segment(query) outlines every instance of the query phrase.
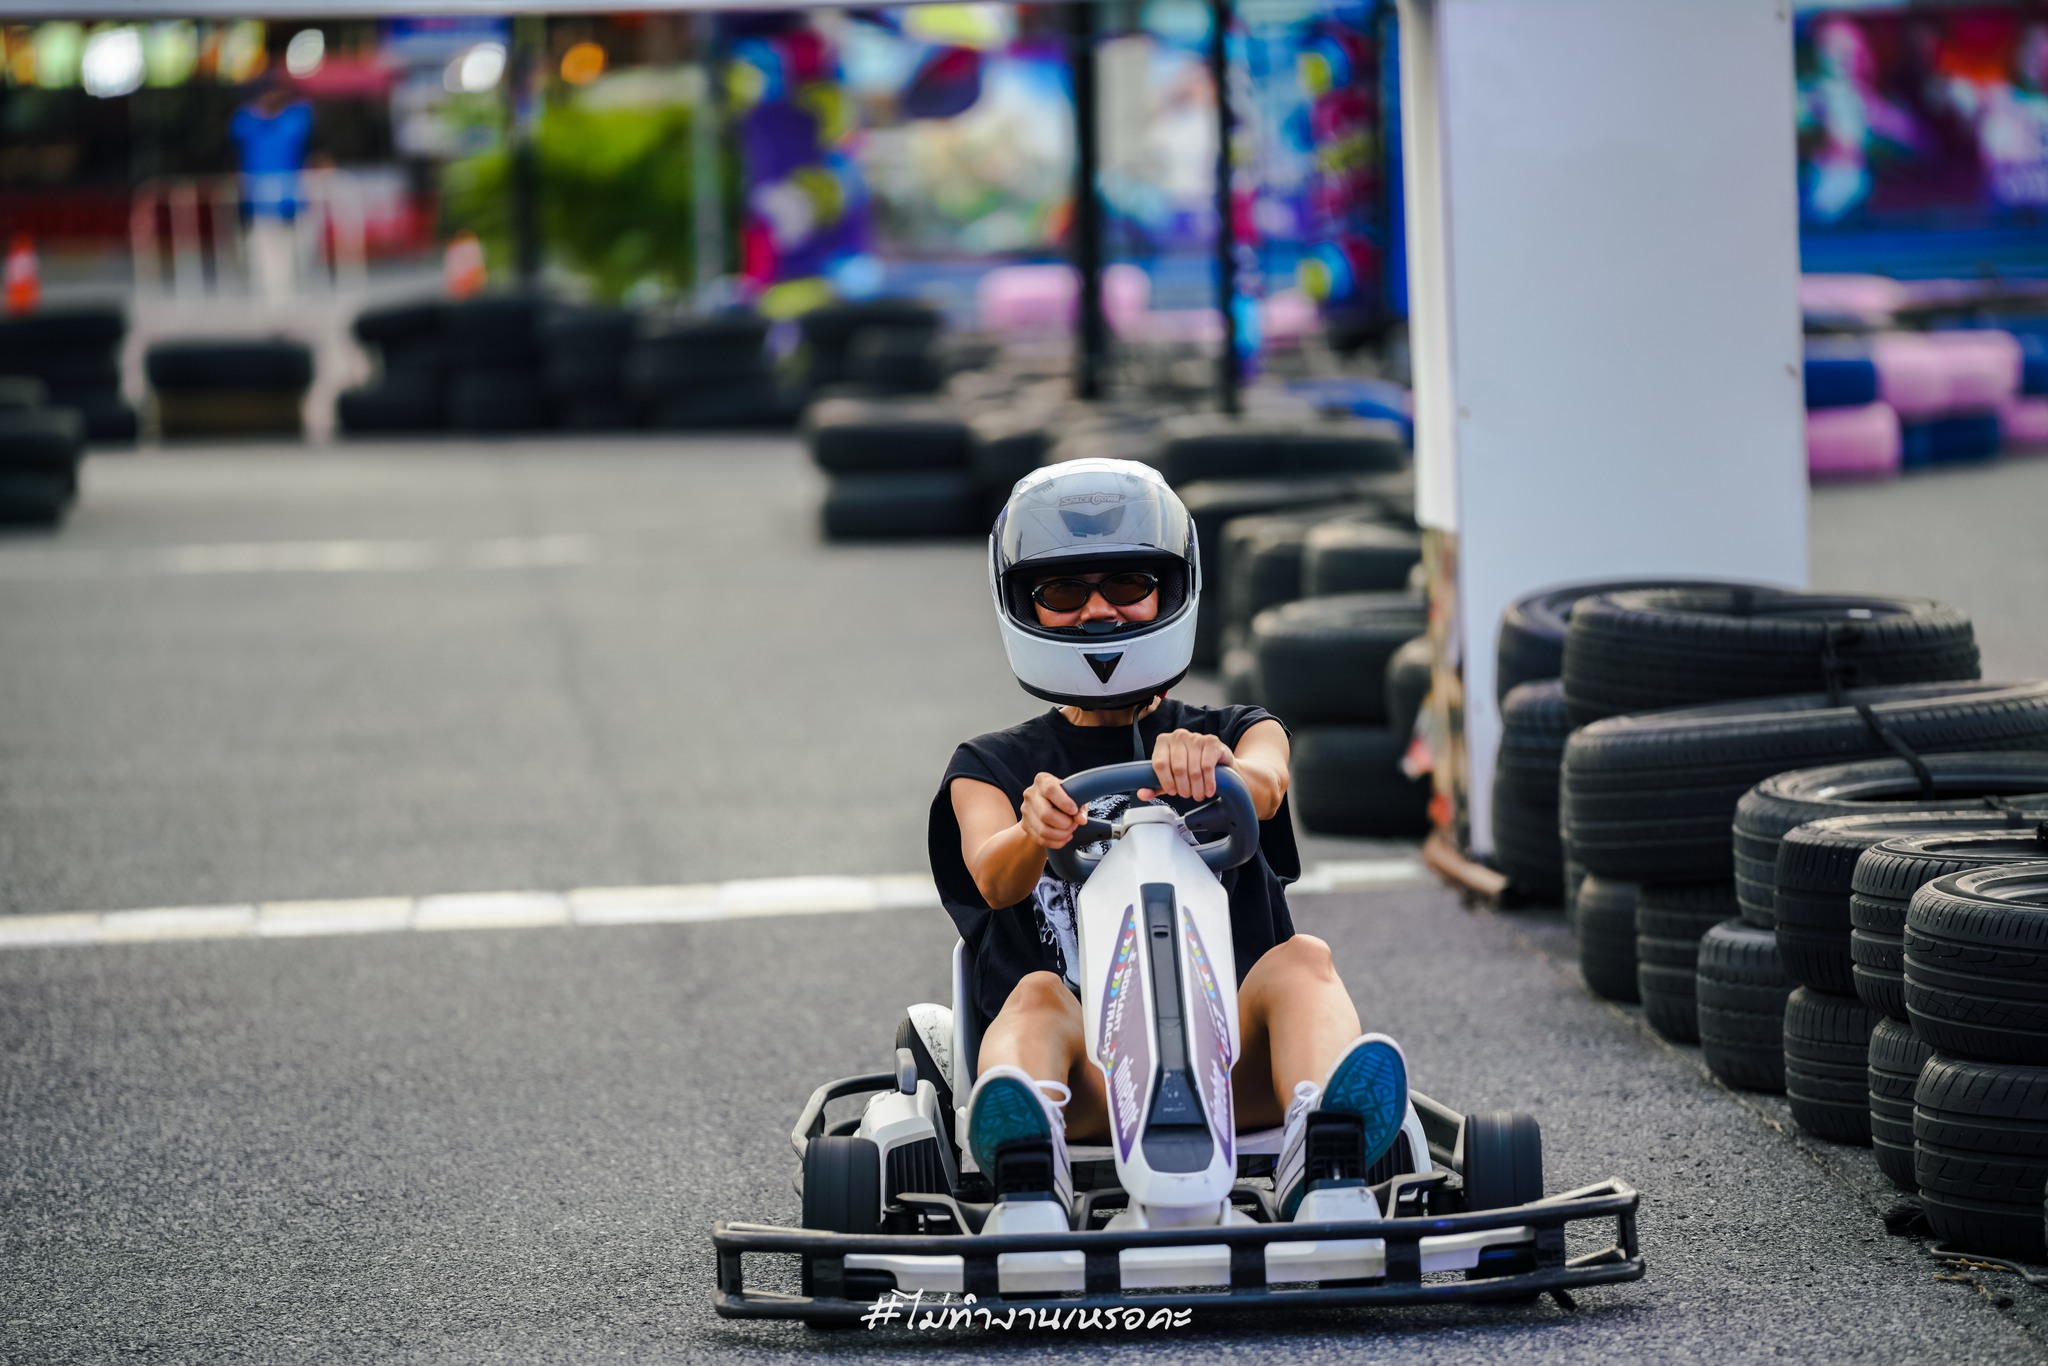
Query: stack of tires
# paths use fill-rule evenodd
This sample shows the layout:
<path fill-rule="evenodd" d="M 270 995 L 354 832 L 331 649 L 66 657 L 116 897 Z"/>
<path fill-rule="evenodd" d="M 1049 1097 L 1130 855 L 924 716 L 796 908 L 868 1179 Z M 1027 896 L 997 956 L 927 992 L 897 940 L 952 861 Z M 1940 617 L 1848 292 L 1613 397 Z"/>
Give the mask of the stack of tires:
<path fill-rule="evenodd" d="M 932 373 L 931 357 L 944 323 L 939 311 L 917 299 L 882 299 L 830 302 L 806 313 L 799 318 L 800 362 L 807 391 L 814 396 L 845 385 L 847 396 L 936 391 L 940 378 Z"/>
<path fill-rule="evenodd" d="M 76 410 L 46 406 L 47 390 L 42 381 L 29 377 L 0 378 L 0 527 L 58 525 L 75 500 L 85 435 L 85 422 Z"/>
<path fill-rule="evenodd" d="M 986 534 L 985 496 L 973 463 L 977 445 L 971 425 L 950 406 L 928 400 L 832 398 L 813 403 L 805 415 L 804 435 L 814 463 L 829 476 L 822 516 L 823 531 L 828 540 L 951 537 Z"/>
<path fill-rule="evenodd" d="M 136 413 L 122 395 L 120 354 L 127 327 L 124 310 L 111 304 L 42 308 L 23 315 L 0 318 L 0 376 L 24 376 L 42 381 L 47 407 L 72 409 L 80 415 L 85 441 L 97 445 L 126 445 L 135 442 L 139 426 Z"/>
<path fill-rule="evenodd" d="M 1861 853 L 1888 838 L 1926 832 L 1962 833 L 2048 818 L 2048 752 L 1935 753 L 1913 760 L 1879 759 L 1788 771 L 1757 784 L 1737 806 L 1733 836 L 1737 895 L 1744 922 L 1772 933 L 1789 988 L 1781 1034 L 1785 1088 L 1795 1121 L 1809 1133 L 1833 1141 L 1866 1145 L 1871 1139 L 1865 1067 L 1878 1010 L 1858 999 L 1852 955 L 1852 883 Z"/>
<path fill-rule="evenodd" d="M 1725 585 L 1614 591 L 1575 602 L 1563 649 L 1563 702 L 1574 730 L 1565 746 L 1560 811 L 1567 857 L 1604 882 L 1637 886 L 1635 987 L 1650 1023 L 1671 1038 L 1701 1042 L 1711 1068 L 1733 1084 L 1770 1089 L 1782 1084 L 1784 1000 L 1790 991 L 1770 929 L 1741 920 L 1736 851 L 1730 832 L 1738 803 L 1751 787 L 1782 772 L 1847 757 L 1893 753 L 1895 742 L 1926 752 L 2037 745 L 2048 684 L 2012 687 L 1922 680 L 1974 680 L 1978 656 L 1969 620 L 1952 609 L 1919 600 L 1832 596 Z M 1577 905 L 1582 964 L 1605 981 L 1621 977 L 1613 952 L 1620 925 L 1590 924 L 1584 897 Z M 1605 895 L 1600 907 L 1618 920 L 1617 896 Z"/>
<path fill-rule="evenodd" d="M 639 330 L 639 319 L 633 311 L 620 307 L 583 306 L 549 308 L 540 315 L 537 334 L 543 376 L 558 428 L 576 432 L 620 431 L 637 425 L 638 415 L 626 389 L 626 362 Z"/>
<path fill-rule="evenodd" d="M 1857 995 L 1880 1018 L 1870 1036 L 1867 1074 L 1870 1129 L 1878 1164 L 1895 1185 L 1917 1193 L 1934 1233 L 1962 1251 L 2044 1260 L 2043 1191 L 2048 1185 L 2048 861 L 2048 825 L 2028 830 L 1910 836 L 1881 842 L 1860 855 L 1854 874 L 1852 948 Z"/>
<path fill-rule="evenodd" d="M 785 428 L 793 423 L 796 405 L 784 394 L 767 344 L 768 322 L 756 314 L 736 312 L 677 321 L 640 337 L 626 360 L 625 388 L 647 426 L 668 430 L 703 430 L 744 428 Z"/>
<path fill-rule="evenodd" d="M 151 344 L 145 356 L 145 374 L 150 386 L 154 425 L 164 440 L 233 437 L 301 437 L 304 431 L 303 404 L 314 375 L 313 353 L 306 344 L 283 337 L 239 340 L 172 340 Z"/>
<path fill-rule="evenodd" d="M 352 333 L 373 358 L 377 373 L 370 382 L 343 391 L 337 398 L 336 421 L 343 435 L 408 435 L 442 430 L 446 423 L 444 395 L 447 386 L 448 350 L 442 335 L 443 302 L 426 300 L 364 309 L 352 323 Z"/>
<path fill-rule="evenodd" d="M 443 304 L 443 334 L 449 366 L 444 397 L 447 428 L 456 433 L 491 435 L 538 431 L 553 426 L 554 412 L 542 371 L 542 356 L 537 336 L 540 302 L 530 294 L 509 293 L 482 295 Z"/>

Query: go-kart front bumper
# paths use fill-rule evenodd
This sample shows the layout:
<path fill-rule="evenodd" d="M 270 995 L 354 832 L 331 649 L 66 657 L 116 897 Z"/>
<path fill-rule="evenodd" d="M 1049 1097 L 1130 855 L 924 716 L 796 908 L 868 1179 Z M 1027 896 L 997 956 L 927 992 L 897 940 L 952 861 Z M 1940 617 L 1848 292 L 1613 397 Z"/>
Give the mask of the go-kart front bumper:
<path fill-rule="evenodd" d="M 905 1296 L 919 1290 L 989 1310 L 1185 1309 L 1222 1310 L 1493 1301 L 1638 1279 L 1645 1273 L 1636 1238 L 1637 1191 L 1613 1179 L 1518 1207 L 1461 1214 L 1308 1224 L 1258 1223 L 1199 1229 L 1102 1230 L 1036 1234 L 843 1234 L 742 1223 L 714 1226 L 720 1316 L 858 1323 L 892 1282 Z M 744 1258 L 749 1254 L 804 1258 L 809 1263 L 809 1295 L 746 1288 Z M 1565 1228 L 1576 1221 L 1614 1218 L 1616 1235 L 1609 1247 L 1567 1257 Z"/>

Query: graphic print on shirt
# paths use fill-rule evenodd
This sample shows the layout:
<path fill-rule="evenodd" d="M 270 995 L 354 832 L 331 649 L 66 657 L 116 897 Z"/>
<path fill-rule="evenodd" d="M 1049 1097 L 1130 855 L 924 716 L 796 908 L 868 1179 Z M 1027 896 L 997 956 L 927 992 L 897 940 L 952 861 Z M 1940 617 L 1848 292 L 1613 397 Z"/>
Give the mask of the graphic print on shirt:
<path fill-rule="evenodd" d="M 1079 988 L 1080 955 L 1078 945 L 1077 910 L 1081 884 L 1066 881 L 1043 874 L 1033 892 L 1033 901 L 1041 943 L 1058 959 L 1058 970 L 1066 981 Z M 1091 819 L 1114 823 L 1135 800 L 1130 793 L 1114 793 L 1092 800 L 1086 810 Z M 1109 841 L 1105 839 L 1080 847 L 1079 852 L 1098 857 L 1107 852 Z"/>

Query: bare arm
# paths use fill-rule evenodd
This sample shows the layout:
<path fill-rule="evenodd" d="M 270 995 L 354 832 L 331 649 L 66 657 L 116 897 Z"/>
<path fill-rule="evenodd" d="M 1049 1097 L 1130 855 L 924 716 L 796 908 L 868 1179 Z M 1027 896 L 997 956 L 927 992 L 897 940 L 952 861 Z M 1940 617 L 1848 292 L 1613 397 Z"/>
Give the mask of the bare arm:
<path fill-rule="evenodd" d="M 1272 819 L 1288 791 L 1290 748 L 1285 730 L 1277 720 L 1265 720 L 1245 731 L 1234 752 L 1216 737 L 1182 730 L 1163 735 L 1157 740 L 1151 761 L 1162 784 L 1157 793 L 1206 800 L 1216 794 L 1214 774 L 1216 767 L 1232 767 L 1249 790 L 1259 820 Z M 1149 800 L 1156 790 L 1140 789 L 1139 798 Z"/>
<path fill-rule="evenodd" d="M 949 795 L 961 833 L 963 861 L 987 905 L 996 909 L 1013 905 L 1028 897 L 1044 872 L 1046 849 L 1064 847 L 1085 816 L 1050 773 L 1040 773 L 1023 796 L 1021 817 L 1013 815 L 1009 798 L 997 787 L 971 778 L 954 778 Z"/>

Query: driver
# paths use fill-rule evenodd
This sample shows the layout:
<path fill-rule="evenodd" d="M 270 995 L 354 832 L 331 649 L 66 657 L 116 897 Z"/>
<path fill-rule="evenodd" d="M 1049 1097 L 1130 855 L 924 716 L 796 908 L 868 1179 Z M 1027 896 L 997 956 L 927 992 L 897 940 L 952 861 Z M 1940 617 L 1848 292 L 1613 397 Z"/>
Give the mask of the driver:
<path fill-rule="evenodd" d="M 1300 873 L 1287 802 L 1289 737 L 1280 721 L 1256 706 L 1200 707 L 1166 697 L 1190 664 L 1202 576 L 1193 526 L 1182 503 L 1153 469 L 1129 460 L 1082 459 L 1039 470 L 1019 482 L 996 520 L 990 542 L 991 589 L 1010 666 L 1025 690 L 1056 705 L 1017 726 L 971 739 L 956 749 L 930 811 L 929 850 L 937 888 L 966 945 L 972 994 L 983 1012 L 977 1081 L 969 1099 L 967 1144 L 1002 1198 L 1072 1198 L 1065 1139 L 1107 1141 L 1109 1124 L 1103 1076 L 1085 1050 L 1076 915 L 1079 886 L 1049 875 L 1045 851 L 1065 847 L 1085 818 L 1113 820 L 1132 798 L 1115 794 L 1078 809 L 1058 777 L 1113 763 L 1150 758 L 1161 785 L 1136 794 L 1184 810 L 1215 795 L 1218 766 L 1236 769 L 1260 817 L 1259 854 L 1219 877 L 1229 894 L 1242 1048 L 1232 1073 L 1238 1131 L 1286 1125 L 1275 1181 L 1282 1218 L 1290 1218 L 1314 1181 L 1357 1179 L 1391 1146 L 1407 1112 L 1406 1060 L 1387 1036 L 1366 1033 L 1324 941 L 1294 932 L 1282 889 Z"/>

